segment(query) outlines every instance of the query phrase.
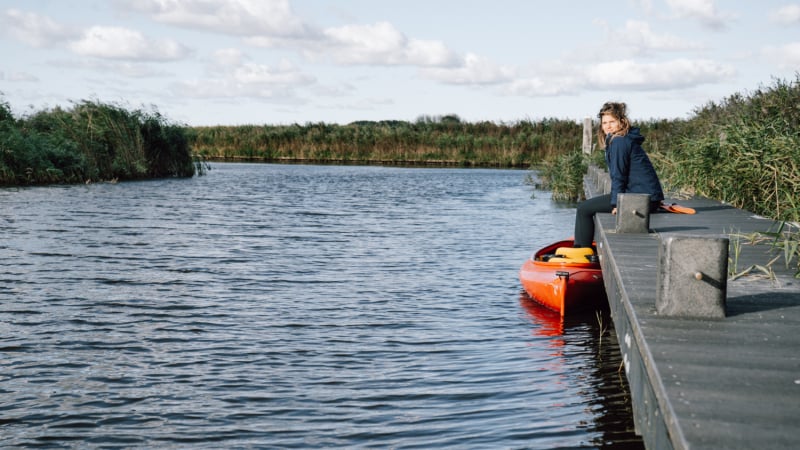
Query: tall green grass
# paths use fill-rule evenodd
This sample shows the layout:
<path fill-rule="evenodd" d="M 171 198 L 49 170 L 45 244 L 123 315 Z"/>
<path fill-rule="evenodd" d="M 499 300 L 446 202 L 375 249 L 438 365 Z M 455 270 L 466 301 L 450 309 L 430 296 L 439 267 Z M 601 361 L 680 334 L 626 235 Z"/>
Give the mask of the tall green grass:
<path fill-rule="evenodd" d="M 778 220 L 800 222 L 800 128 L 800 76 L 793 82 L 777 80 L 769 87 L 762 87 L 749 94 L 735 94 L 719 102 L 711 102 L 696 110 L 694 116 L 687 121 L 674 123 L 672 134 L 656 137 L 660 140 L 654 159 L 664 182 L 671 187 L 686 190 L 696 194 L 729 202 L 735 206 Z"/>
<path fill-rule="evenodd" d="M 92 101 L 82 101 L 67 109 L 58 107 L 37 112 L 24 118 L 15 119 L 7 102 L 0 103 L 0 184 L 9 185 L 55 183 L 69 183 L 106 180 L 126 180 L 168 176 L 189 177 L 195 175 L 195 167 L 184 128 L 170 123 L 159 114 L 137 110 L 131 111 L 120 106 Z"/>
<path fill-rule="evenodd" d="M 552 199 L 558 201 L 573 202 L 581 200 L 585 197 L 583 185 L 583 177 L 586 173 L 588 166 L 589 158 L 585 157 L 580 150 L 573 150 L 573 151 L 545 159 L 539 167 L 539 175 L 543 186 L 552 191 Z"/>

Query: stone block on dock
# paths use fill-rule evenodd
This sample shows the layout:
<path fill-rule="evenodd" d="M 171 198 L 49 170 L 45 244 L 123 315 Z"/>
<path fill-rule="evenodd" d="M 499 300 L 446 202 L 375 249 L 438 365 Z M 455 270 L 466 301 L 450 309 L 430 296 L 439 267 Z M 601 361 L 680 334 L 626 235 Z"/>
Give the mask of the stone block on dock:
<path fill-rule="evenodd" d="M 657 281 L 656 309 L 659 315 L 695 318 L 724 318 L 726 314 L 728 251 L 729 240 L 725 237 L 689 236 L 672 235 L 662 239 L 659 249 L 659 255 Z"/>
<path fill-rule="evenodd" d="M 650 220 L 650 196 L 647 194 L 622 193 L 618 194 L 616 220 L 616 229 L 617 233 L 648 233 Z"/>

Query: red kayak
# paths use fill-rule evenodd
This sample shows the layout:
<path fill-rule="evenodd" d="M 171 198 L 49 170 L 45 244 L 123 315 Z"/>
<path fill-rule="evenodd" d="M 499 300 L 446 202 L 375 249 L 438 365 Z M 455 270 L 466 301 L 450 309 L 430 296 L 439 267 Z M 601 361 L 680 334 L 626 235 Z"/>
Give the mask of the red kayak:
<path fill-rule="evenodd" d="M 567 311 L 574 311 L 598 306 L 607 301 L 600 265 L 594 249 L 573 249 L 573 239 L 556 242 L 538 251 L 522 265 L 519 274 L 520 281 L 524 289 L 532 299 L 557 312 L 563 317 Z"/>

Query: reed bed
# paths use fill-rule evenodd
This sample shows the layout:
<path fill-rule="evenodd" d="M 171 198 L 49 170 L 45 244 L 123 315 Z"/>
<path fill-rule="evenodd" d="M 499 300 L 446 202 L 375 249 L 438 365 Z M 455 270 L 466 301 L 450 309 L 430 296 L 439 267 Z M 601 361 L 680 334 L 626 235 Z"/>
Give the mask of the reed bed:
<path fill-rule="evenodd" d="M 749 94 L 735 94 L 719 102 L 712 102 L 698 109 L 692 119 L 676 124 L 674 136 L 656 154 L 659 171 L 668 185 L 690 190 L 699 195 L 722 200 L 744 209 L 775 219 L 796 222 L 800 221 L 800 110 L 800 76 L 793 82 L 776 80 L 771 87 L 759 89 Z"/>
<path fill-rule="evenodd" d="M 552 199 L 556 201 L 573 202 L 582 200 L 585 196 L 583 185 L 583 177 L 586 173 L 590 159 L 584 155 L 578 149 L 561 155 L 549 158 L 544 161 L 539 168 L 539 178 L 543 187 L 552 191 Z"/>
<path fill-rule="evenodd" d="M 73 105 L 70 109 L 55 108 L 38 112 L 27 117 L 18 119 L 14 117 L 7 103 L 0 103 L 0 185 L 12 185 L 85 182 L 109 180 L 126 180 L 159 177 L 190 177 L 195 174 L 196 168 L 183 127 L 170 123 L 158 113 L 127 110 L 121 106 L 91 101 L 84 101 Z"/>
<path fill-rule="evenodd" d="M 524 121 L 508 124 L 489 122 L 467 123 L 454 114 L 441 117 L 421 116 L 416 122 L 394 121 L 361 121 L 343 125 L 314 123 L 273 126 L 265 125 L 194 127 L 188 133 L 193 151 L 207 159 L 316 162 L 422 164 L 434 163 L 467 166 L 489 166 L 526 167 L 581 144 L 581 126 L 572 120 L 546 119 L 537 122 Z"/>

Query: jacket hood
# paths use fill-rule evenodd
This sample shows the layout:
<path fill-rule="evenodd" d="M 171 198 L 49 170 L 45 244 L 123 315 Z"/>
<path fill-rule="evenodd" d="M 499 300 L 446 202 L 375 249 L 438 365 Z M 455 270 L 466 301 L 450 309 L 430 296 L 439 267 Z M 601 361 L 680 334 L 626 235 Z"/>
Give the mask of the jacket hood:
<path fill-rule="evenodd" d="M 643 135 L 641 135 L 639 127 L 632 127 L 624 137 L 625 138 L 637 143 L 640 145 L 643 143 L 645 139 Z M 610 133 L 605 136 L 606 147 L 608 147 L 609 143 L 611 139 L 614 135 Z"/>
<path fill-rule="evenodd" d="M 627 137 L 640 144 L 645 140 L 644 136 L 641 135 L 640 130 L 638 127 L 632 127 L 628 132 Z"/>

